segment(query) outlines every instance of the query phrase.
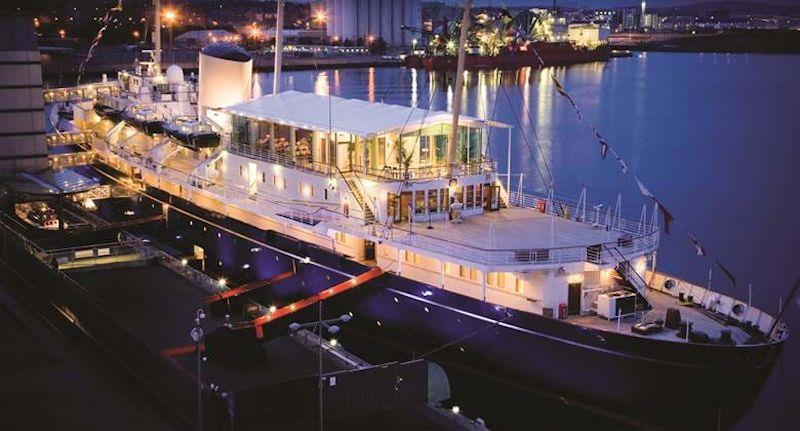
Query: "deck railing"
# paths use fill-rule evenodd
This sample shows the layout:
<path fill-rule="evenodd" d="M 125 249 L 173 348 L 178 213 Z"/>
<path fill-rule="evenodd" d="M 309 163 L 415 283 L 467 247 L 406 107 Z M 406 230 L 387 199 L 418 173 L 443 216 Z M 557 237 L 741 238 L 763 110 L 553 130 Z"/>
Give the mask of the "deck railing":
<path fill-rule="evenodd" d="M 231 142 L 227 145 L 226 149 L 232 154 L 238 155 L 270 163 L 280 164 L 289 168 L 296 169 L 307 172 L 317 173 L 325 175 L 331 174 L 333 168 L 327 163 L 314 160 L 309 157 L 299 156 L 294 158 L 284 154 L 279 154 L 247 145 L 237 144 Z"/>
<path fill-rule="evenodd" d="M 481 161 L 455 165 L 452 169 L 450 167 L 442 165 L 430 166 L 422 166 L 406 168 L 387 166 L 381 169 L 356 165 L 352 165 L 352 170 L 364 175 L 369 179 L 379 181 L 393 181 L 445 179 L 449 179 L 452 175 L 459 176 L 474 175 L 490 173 L 497 171 L 497 161 L 488 158 Z"/>
<path fill-rule="evenodd" d="M 614 257 L 606 249 L 616 247 L 629 256 L 656 250 L 658 243 L 658 230 L 654 226 L 638 224 L 620 217 L 611 227 L 595 223 L 595 210 L 586 208 L 586 217 L 574 218 L 578 206 L 565 200 L 555 200 L 558 206 L 552 205 L 546 197 L 514 193 L 510 194 L 510 205 L 527 208 L 533 211 L 541 208 L 539 201 L 544 202 L 546 212 L 553 217 L 564 217 L 563 212 L 571 214 L 574 222 L 588 224 L 598 228 L 627 234 L 601 243 L 561 247 L 523 248 L 482 247 L 425 234 L 423 229 L 407 229 L 396 225 L 388 226 L 378 223 L 365 223 L 363 219 L 343 214 L 337 210 L 311 205 L 307 211 L 297 207 L 308 203 L 283 201 L 252 193 L 244 186 L 230 186 L 196 176 L 165 166 L 143 161 L 141 157 L 120 149 L 114 149 L 115 153 L 137 166 L 155 173 L 163 178 L 188 187 L 207 190 L 224 198 L 233 204 L 247 208 L 262 214 L 271 215 L 312 226 L 324 222 L 331 228 L 351 234 L 444 255 L 460 260 L 491 266 L 547 265 L 580 262 L 589 262 L 599 264 L 614 262 Z"/>

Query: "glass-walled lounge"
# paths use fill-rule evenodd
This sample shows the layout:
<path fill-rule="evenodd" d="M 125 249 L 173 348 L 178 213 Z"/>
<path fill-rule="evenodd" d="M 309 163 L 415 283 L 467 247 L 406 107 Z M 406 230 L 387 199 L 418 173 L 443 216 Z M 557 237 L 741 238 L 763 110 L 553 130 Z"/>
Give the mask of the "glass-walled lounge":
<path fill-rule="evenodd" d="M 337 172 L 337 168 L 343 172 L 356 172 L 377 180 L 390 180 L 440 178 L 447 174 L 447 150 L 451 127 L 449 124 L 435 124 L 408 132 L 389 132 L 364 136 L 360 136 L 350 133 L 313 130 L 233 114 L 232 121 L 230 150 L 269 161 L 312 170 L 326 174 Z M 482 127 L 459 126 L 458 143 L 455 153 L 455 162 L 463 174 L 478 173 L 489 167 L 484 154 L 484 135 Z"/>

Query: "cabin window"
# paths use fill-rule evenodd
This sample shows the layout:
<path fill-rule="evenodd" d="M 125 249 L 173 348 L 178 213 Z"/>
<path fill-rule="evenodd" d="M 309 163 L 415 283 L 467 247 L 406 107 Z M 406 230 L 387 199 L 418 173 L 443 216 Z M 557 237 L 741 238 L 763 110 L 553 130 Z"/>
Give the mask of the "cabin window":
<path fill-rule="evenodd" d="M 441 164 L 446 161 L 446 151 L 447 143 L 448 139 L 446 135 L 440 134 L 442 135 L 436 135 L 434 139 L 435 143 L 435 149 L 436 163 Z"/>
<path fill-rule="evenodd" d="M 425 211 L 425 191 L 423 190 L 414 191 L 415 195 L 415 211 L 413 211 L 417 214 L 423 214 Z"/>
<path fill-rule="evenodd" d="M 386 137 L 381 137 L 377 139 L 377 154 L 376 167 L 380 169 L 384 167 L 386 163 Z"/>
<path fill-rule="evenodd" d="M 520 294 L 524 293 L 524 280 L 517 278 L 516 281 L 515 289 L 516 293 Z"/>
<path fill-rule="evenodd" d="M 405 251 L 405 261 L 409 263 L 412 263 L 416 264 L 417 262 L 417 257 L 416 253 Z"/>
<path fill-rule="evenodd" d="M 469 269 L 469 276 L 470 280 L 475 281 L 479 278 L 479 273 L 477 269 L 472 267 L 470 268 Z"/>
<path fill-rule="evenodd" d="M 470 185 L 466 187 L 466 195 L 465 208 L 473 208 L 475 203 L 474 198 L 474 185 Z"/>
<path fill-rule="evenodd" d="M 427 196 L 428 206 L 428 212 L 431 213 L 436 213 L 437 211 L 437 194 L 438 190 L 434 189 L 435 190 L 428 190 Z"/>
<path fill-rule="evenodd" d="M 496 273 L 491 272 L 486 274 L 486 281 L 488 285 L 490 285 L 494 286 L 496 282 Z"/>
<path fill-rule="evenodd" d="M 497 276 L 497 286 L 501 288 L 505 288 L 505 273 L 498 273 Z"/>
<path fill-rule="evenodd" d="M 324 190 L 324 200 L 328 200 L 328 190 L 326 187 Z"/>
<path fill-rule="evenodd" d="M 261 175 L 262 179 L 262 183 L 266 183 L 266 173 L 264 172 L 263 171 Z"/>
<path fill-rule="evenodd" d="M 243 165 L 240 165 L 239 167 L 239 171 L 240 177 L 243 177 L 244 175 Z"/>
<path fill-rule="evenodd" d="M 340 232 L 337 231 L 335 234 L 335 238 L 338 243 L 342 243 L 343 244 L 347 242 L 347 234 Z"/>
<path fill-rule="evenodd" d="M 461 265 L 459 265 L 459 276 L 463 278 L 467 278 L 468 274 L 468 267 Z"/>
<path fill-rule="evenodd" d="M 479 128 L 469 128 L 469 149 L 468 153 L 469 163 L 477 163 L 480 157 L 482 130 Z"/>
<path fill-rule="evenodd" d="M 431 161 L 430 147 L 430 137 L 426 135 L 420 137 L 420 165 L 429 165 Z"/>
<path fill-rule="evenodd" d="M 439 194 L 439 211 L 444 213 L 448 211 L 449 205 L 450 204 L 449 199 L 449 189 L 445 188 L 444 189 L 440 189 Z"/>

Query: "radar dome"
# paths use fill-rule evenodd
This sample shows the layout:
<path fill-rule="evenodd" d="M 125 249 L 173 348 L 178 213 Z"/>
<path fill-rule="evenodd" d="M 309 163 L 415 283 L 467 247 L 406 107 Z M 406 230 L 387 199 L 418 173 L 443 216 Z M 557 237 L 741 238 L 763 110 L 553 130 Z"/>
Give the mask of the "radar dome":
<path fill-rule="evenodd" d="M 184 75 L 183 70 L 180 66 L 173 64 L 166 69 L 166 75 L 168 84 L 178 84 L 183 83 L 184 79 Z"/>

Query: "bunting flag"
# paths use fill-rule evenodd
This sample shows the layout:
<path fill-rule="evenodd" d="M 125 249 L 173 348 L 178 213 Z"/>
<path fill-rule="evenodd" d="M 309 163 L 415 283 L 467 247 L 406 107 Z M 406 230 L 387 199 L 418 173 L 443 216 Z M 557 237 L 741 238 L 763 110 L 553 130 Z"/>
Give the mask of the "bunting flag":
<path fill-rule="evenodd" d="M 655 200 L 658 205 L 658 207 L 661 212 L 664 219 L 664 229 L 666 234 L 670 234 L 670 223 L 675 219 L 667 209 L 659 200 L 655 199 Z"/>
<path fill-rule="evenodd" d="M 627 174 L 628 170 L 628 166 L 624 159 L 618 156 L 616 156 L 616 159 L 620 165 L 623 174 Z"/>
<path fill-rule="evenodd" d="M 641 193 L 645 196 L 652 199 L 657 201 L 656 197 L 649 191 L 636 175 L 634 175 L 634 178 Z"/>
<path fill-rule="evenodd" d="M 553 74 L 551 74 L 551 78 L 558 93 L 567 99 L 575 111 L 577 117 L 579 121 L 582 120 L 582 117 L 580 109 L 576 103 L 570 95 L 566 92 L 561 84 Z"/>
<path fill-rule="evenodd" d="M 600 151 L 601 157 L 604 161 L 605 160 L 609 147 L 607 142 L 602 136 L 596 129 L 594 126 L 592 128 L 597 139 L 600 145 Z"/>
<path fill-rule="evenodd" d="M 646 197 L 652 199 L 655 204 L 656 204 L 664 219 L 664 229 L 666 234 L 670 233 L 669 227 L 674 218 L 664 205 L 661 202 L 641 181 L 634 173 L 634 178 L 641 193 Z"/>
<path fill-rule="evenodd" d="M 697 256 L 706 256 L 706 251 L 704 247 L 700 243 L 690 232 L 686 232 L 688 237 L 692 243 L 696 251 Z"/>
<path fill-rule="evenodd" d="M 719 260 L 715 260 L 717 265 L 730 280 L 735 288 L 736 286 L 737 288 L 737 284 L 735 276 L 724 266 L 721 264 Z"/>
<path fill-rule="evenodd" d="M 615 152 L 593 124 L 589 124 L 600 146 L 600 155 L 604 161 L 609 150 L 615 158 L 619 165 L 623 174 L 627 174 L 629 169 L 627 162 Z M 643 195 L 653 200 L 662 214 L 664 221 L 664 229 L 666 234 L 669 234 L 670 223 L 675 219 L 668 210 L 655 195 L 653 195 L 639 179 L 635 176 L 638 188 Z M 557 92 L 567 100 L 573 108 L 579 121 L 584 124 L 586 124 L 583 120 L 580 108 L 568 92 L 564 88 L 555 75 L 551 72 L 550 77 Z M 697 249 L 699 254 L 700 252 L 705 253 L 701 246 Z M 538 52 L 534 49 L 534 53 L 538 56 Z M 542 61 L 541 66 L 544 65 Z"/>

